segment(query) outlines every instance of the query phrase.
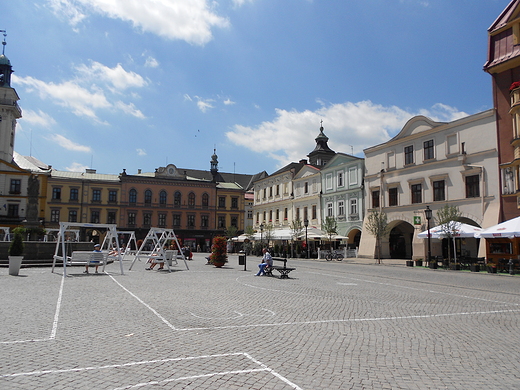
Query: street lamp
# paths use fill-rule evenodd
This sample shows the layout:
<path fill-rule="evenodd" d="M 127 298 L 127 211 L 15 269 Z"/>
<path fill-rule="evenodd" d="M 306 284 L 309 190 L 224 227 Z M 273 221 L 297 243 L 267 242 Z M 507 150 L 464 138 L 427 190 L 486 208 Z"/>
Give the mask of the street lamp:
<path fill-rule="evenodd" d="M 306 231 L 306 247 L 307 253 L 306 258 L 309 258 L 309 254 L 308 237 L 308 227 L 309 223 L 308 219 L 306 219 L 304 220 L 304 224 Z"/>
<path fill-rule="evenodd" d="M 263 249 L 263 234 L 264 224 L 262 224 L 264 223 L 260 224 L 261 236 L 261 245 Z"/>
<path fill-rule="evenodd" d="M 426 219 L 427 219 L 428 239 L 428 257 L 427 255 L 428 260 L 428 264 L 432 263 L 431 262 L 431 242 L 430 225 L 430 221 L 432 218 L 432 210 L 431 210 L 428 205 L 427 207 L 424 211 Z"/>

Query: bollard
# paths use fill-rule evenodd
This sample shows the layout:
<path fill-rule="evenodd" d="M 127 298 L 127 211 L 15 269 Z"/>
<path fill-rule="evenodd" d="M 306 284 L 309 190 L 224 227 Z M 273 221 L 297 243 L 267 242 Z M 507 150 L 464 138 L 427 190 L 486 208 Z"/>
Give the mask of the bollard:
<path fill-rule="evenodd" d="M 509 263 L 509 273 L 510 275 L 514 275 L 514 270 L 513 266 L 514 264 L 513 259 L 510 259 L 508 265 Z"/>

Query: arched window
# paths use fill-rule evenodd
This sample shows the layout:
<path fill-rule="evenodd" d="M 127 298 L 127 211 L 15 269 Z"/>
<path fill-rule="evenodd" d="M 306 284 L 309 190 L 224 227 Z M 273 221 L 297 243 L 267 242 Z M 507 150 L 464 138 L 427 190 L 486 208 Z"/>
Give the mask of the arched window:
<path fill-rule="evenodd" d="M 152 191 L 150 190 L 146 190 L 144 196 L 144 200 L 145 204 L 150 205 L 152 202 Z"/>
<path fill-rule="evenodd" d="M 204 208 L 208 208 L 209 206 L 209 195 L 206 193 L 205 192 L 202 196 L 202 207 Z"/>
<path fill-rule="evenodd" d="M 162 190 L 161 192 L 160 190 L 159 201 L 160 205 L 166 205 L 167 201 L 167 195 L 166 191 Z"/>
<path fill-rule="evenodd" d="M 191 207 L 195 207 L 195 194 L 192 192 L 190 192 L 188 196 L 188 206 Z"/>
<path fill-rule="evenodd" d="M 137 202 L 137 191 L 135 189 L 131 189 L 129 192 L 129 203 L 134 204 L 138 203 Z"/>
<path fill-rule="evenodd" d="M 181 193 L 178 191 L 177 190 L 174 194 L 174 205 L 176 206 L 180 206 L 181 204 Z"/>

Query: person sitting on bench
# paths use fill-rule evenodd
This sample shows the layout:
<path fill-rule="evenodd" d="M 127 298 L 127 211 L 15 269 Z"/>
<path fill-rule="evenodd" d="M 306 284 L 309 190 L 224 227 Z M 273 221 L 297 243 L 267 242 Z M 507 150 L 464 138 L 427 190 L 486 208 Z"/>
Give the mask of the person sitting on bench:
<path fill-rule="evenodd" d="M 259 272 L 255 276 L 266 275 L 265 270 L 266 267 L 272 267 L 273 263 L 272 257 L 271 256 L 269 252 L 265 247 L 262 251 L 263 253 L 262 263 L 258 264 L 259 270 Z"/>
<path fill-rule="evenodd" d="M 100 244 L 96 244 L 95 243 L 93 252 L 97 253 L 101 253 L 100 246 L 101 248 Z M 86 265 L 86 269 L 84 272 L 85 274 L 89 274 L 89 263 L 88 261 Z M 101 263 L 96 263 L 95 268 L 95 272 L 97 275 L 98 271 L 98 268 L 100 264 Z"/>

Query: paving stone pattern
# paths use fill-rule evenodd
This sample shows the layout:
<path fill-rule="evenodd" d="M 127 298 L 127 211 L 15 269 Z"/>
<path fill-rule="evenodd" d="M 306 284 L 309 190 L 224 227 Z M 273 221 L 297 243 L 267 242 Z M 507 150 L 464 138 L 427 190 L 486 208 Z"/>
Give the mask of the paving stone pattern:
<path fill-rule="evenodd" d="M 221 269 L 205 265 L 204 254 L 196 254 L 187 271 L 182 260 L 172 271 L 146 271 L 144 262 L 137 262 L 129 272 L 130 260 L 125 261 L 125 275 L 120 275 L 118 263 L 108 265 L 104 274 L 83 275 L 83 267 L 69 267 L 65 279 L 59 267 L 54 274 L 49 268 L 22 268 L 19 277 L 8 276 L 7 268 L 0 269 L 0 389 L 270 389 L 520 389 L 520 331 L 520 276 L 437 270 L 405 266 L 403 261 L 385 261 L 380 265 L 373 260 L 350 259 L 342 262 L 299 259 L 289 260 L 288 266 L 296 268 L 287 280 L 271 277 L 256 277 L 258 257 L 247 257 L 247 272 L 240 266 L 236 255 L 230 255 L 229 263 Z"/>

